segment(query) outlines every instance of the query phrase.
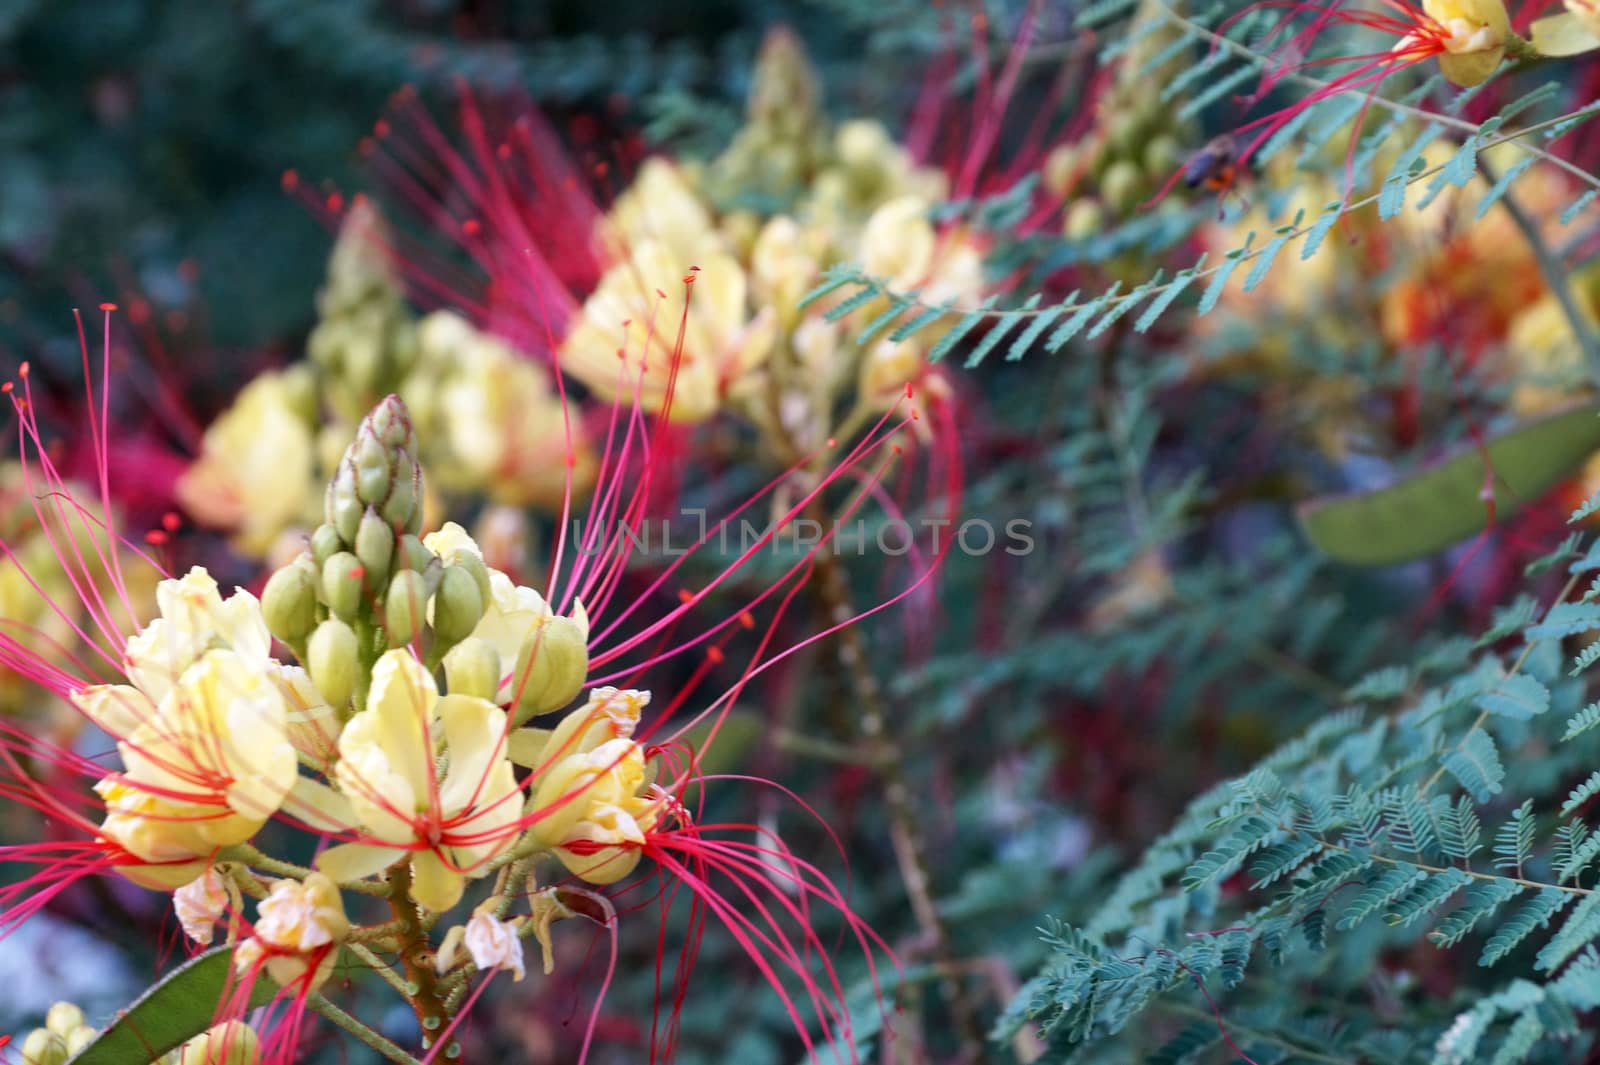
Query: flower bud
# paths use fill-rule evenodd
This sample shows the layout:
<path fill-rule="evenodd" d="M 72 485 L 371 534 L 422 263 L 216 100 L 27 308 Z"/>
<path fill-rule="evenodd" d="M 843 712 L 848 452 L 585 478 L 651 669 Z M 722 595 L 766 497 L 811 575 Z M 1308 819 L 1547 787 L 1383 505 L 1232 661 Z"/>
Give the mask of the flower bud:
<path fill-rule="evenodd" d="M 268 629 L 274 637 L 288 644 L 295 645 L 305 638 L 317 624 L 317 570 L 309 555 L 303 555 L 293 563 L 276 571 L 268 580 L 261 598 L 261 607 Z"/>
<path fill-rule="evenodd" d="M 424 623 L 427 598 L 426 582 L 422 575 L 412 570 L 400 570 L 390 582 L 385 599 L 385 626 L 389 647 L 396 648 L 410 644 L 421 631 Z"/>
<path fill-rule="evenodd" d="M 1120 160 L 1109 166 L 1100 180 L 1100 190 L 1105 201 L 1112 209 L 1120 214 L 1130 213 L 1138 204 L 1144 180 L 1143 172 L 1137 164 L 1127 160 Z"/>
<path fill-rule="evenodd" d="M 1071 240 L 1080 241 L 1088 240 L 1103 231 L 1106 223 L 1104 210 L 1099 203 L 1091 199 L 1081 199 L 1074 203 L 1067 213 L 1063 227 L 1065 236 Z"/>
<path fill-rule="evenodd" d="M 260 1042 L 253 1029 L 240 1021 L 225 1021 L 182 1045 L 178 1053 L 176 1065 L 256 1065 L 260 1060 Z"/>
<path fill-rule="evenodd" d="M 354 466 L 342 461 L 329 483 L 325 503 L 325 520 L 334 527 L 343 545 L 353 544 L 364 509 L 356 493 Z"/>
<path fill-rule="evenodd" d="M 68 1057 L 68 1050 L 64 1039 L 46 1028 L 32 1030 L 22 1045 L 22 1057 L 23 1065 L 64 1065 Z"/>
<path fill-rule="evenodd" d="M 322 567 L 323 598 L 336 617 L 349 621 L 355 618 L 361 609 L 363 597 L 363 565 L 356 555 L 349 552 L 340 552 L 331 557 Z"/>
<path fill-rule="evenodd" d="M 315 530 L 310 539 L 312 560 L 319 566 L 334 554 L 344 549 L 346 545 L 340 536 L 339 532 L 332 524 L 324 523 Z"/>
<path fill-rule="evenodd" d="M 491 645 L 482 639 L 469 636 L 454 646 L 443 658 L 449 694 L 475 696 L 492 702 L 496 700 L 501 674 L 499 655 Z"/>
<path fill-rule="evenodd" d="M 100 1034 L 96 1028 L 86 1025 L 82 1025 L 71 1032 L 66 1039 L 66 1047 L 70 1059 L 82 1052 Z"/>
<path fill-rule="evenodd" d="M 339 619 L 329 619 L 318 626 L 311 636 L 308 647 L 306 666 L 314 684 L 330 706 L 339 709 L 348 705 L 354 691 L 359 663 L 359 644 L 355 633 L 349 625 Z"/>
<path fill-rule="evenodd" d="M 369 505 L 359 526 L 353 551 L 364 567 L 364 582 L 369 590 L 375 591 L 389 575 L 396 539 L 395 530 Z"/>
<path fill-rule="evenodd" d="M 46 1017 L 46 1029 L 65 1039 L 85 1023 L 85 1017 L 81 1008 L 70 1002 L 55 1002 L 50 1008 Z"/>
<path fill-rule="evenodd" d="M 553 617 L 533 632 L 520 651 L 511 686 L 516 705 L 512 713 L 512 724 L 520 724 L 531 717 L 561 709 L 580 692 L 588 674 L 588 623 L 579 606 L 573 618 Z"/>
<path fill-rule="evenodd" d="M 407 569 L 426 575 L 431 568 L 437 568 L 439 563 L 436 555 L 424 545 L 416 535 L 408 533 L 401 537 L 398 547 L 398 567 Z"/>
<path fill-rule="evenodd" d="M 483 617 L 485 606 L 485 597 L 473 575 L 467 567 L 458 564 L 446 567 L 441 577 L 438 590 L 434 597 L 432 624 L 435 635 L 443 646 L 450 647 L 469 636 Z"/>
<path fill-rule="evenodd" d="M 464 552 L 457 552 L 448 562 L 448 567 L 464 569 L 472 577 L 485 604 L 492 602 L 494 597 L 489 570 L 480 555 Z"/>

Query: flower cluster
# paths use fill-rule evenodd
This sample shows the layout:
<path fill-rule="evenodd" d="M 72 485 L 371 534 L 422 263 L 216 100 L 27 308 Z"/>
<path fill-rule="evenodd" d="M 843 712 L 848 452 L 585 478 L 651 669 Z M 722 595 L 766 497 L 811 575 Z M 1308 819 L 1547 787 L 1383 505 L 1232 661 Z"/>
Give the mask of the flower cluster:
<path fill-rule="evenodd" d="M 425 456 L 440 488 L 453 495 L 484 495 L 512 505 L 558 510 L 568 487 L 563 465 L 541 458 L 557 452 L 570 453 L 579 492 L 592 474 L 592 457 L 584 447 L 582 426 L 571 423 L 549 374 L 499 340 L 479 332 L 457 315 L 441 311 L 417 321 L 406 306 L 389 254 L 390 239 L 378 214 L 362 199 L 347 211 L 319 302 L 320 320 L 308 341 L 308 360 L 254 377 L 206 431 L 198 455 L 177 484 L 177 497 L 188 514 L 203 525 L 229 531 L 236 550 L 249 557 L 280 560 L 317 520 L 318 487 L 336 467 L 345 442 L 362 414 L 383 396 L 395 392 L 408 400 L 429 444 Z"/>

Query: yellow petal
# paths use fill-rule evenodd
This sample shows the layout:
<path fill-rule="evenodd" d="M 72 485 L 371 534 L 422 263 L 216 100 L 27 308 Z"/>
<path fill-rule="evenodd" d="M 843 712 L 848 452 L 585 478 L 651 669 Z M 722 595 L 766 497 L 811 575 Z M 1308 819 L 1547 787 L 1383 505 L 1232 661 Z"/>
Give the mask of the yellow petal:
<path fill-rule="evenodd" d="M 298 777 L 284 805 L 284 811 L 314 830 L 324 832 L 347 831 L 358 826 L 354 808 L 348 799 L 327 785 L 305 777 Z"/>
<path fill-rule="evenodd" d="M 402 849 L 355 843 L 336 845 L 324 851 L 316 859 L 315 864 L 317 869 L 335 881 L 349 881 L 362 879 L 377 874 L 405 856 L 406 851 Z"/>
<path fill-rule="evenodd" d="M 462 897 L 465 885 L 463 875 L 447 867 L 442 858 L 435 851 L 421 851 L 414 856 L 412 866 L 413 879 L 411 889 L 411 896 L 418 905 L 433 912 L 443 912 L 453 907 Z"/>
<path fill-rule="evenodd" d="M 1531 42 L 1535 51 L 1542 55 L 1552 57 L 1564 57 L 1583 53 L 1600 47 L 1600 36 L 1577 15 L 1571 12 L 1560 14 L 1536 20 L 1531 24 Z"/>

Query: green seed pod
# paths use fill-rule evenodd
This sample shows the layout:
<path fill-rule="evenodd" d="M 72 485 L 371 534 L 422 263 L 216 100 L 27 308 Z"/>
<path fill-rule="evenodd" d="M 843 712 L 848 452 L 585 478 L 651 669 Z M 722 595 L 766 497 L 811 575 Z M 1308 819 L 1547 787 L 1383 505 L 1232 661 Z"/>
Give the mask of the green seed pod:
<path fill-rule="evenodd" d="M 587 638 L 588 634 L 587 620 L 581 616 L 574 618 L 553 617 L 534 632 L 521 649 L 511 683 L 515 706 L 512 711 L 512 723 L 517 726 L 532 717 L 558 710 L 566 706 L 581 691 L 588 672 Z"/>
<path fill-rule="evenodd" d="M 269 631 L 275 637 L 288 644 L 296 644 L 311 632 L 317 623 L 317 584 L 318 570 L 308 553 L 273 573 L 265 586 L 261 599 L 262 611 Z"/>
<path fill-rule="evenodd" d="M 177 1065 L 256 1065 L 260 1060 L 259 1040 L 255 1032 L 245 1023 L 229 1020 L 186 1042 L 180 1049 L 177 1058 Z"/>
<path fill-rule="evenodd" d="M 385 600 L 385 628 L 389 647 L 396 648 L 410 644 L 423 629 L 428 596 L 426 582 L 421 574 L 411 570 L 402 570 L 394 576 L 388 587 Z"/>
<path fill-rule="evenodd" d="M 354 545 L 354 553 L 365 569 L 364 579 L 367 589 L 373 591 L 381 587 L 390 574 L 396 539 L 395 529 L 372 508 L 368 507 L 359 527 Z"/>
<path fill-rule="evenodd" d="M 70 1002 L 55 1002 L 46 1014 L 46 1028 L 64 1039 L 72 1034 L 72 1032 L 84 1025 L 85 1017 L 81 1008 Z"/>
<path fill-rule="evenodd" d="M 331 557 L 322 567 L 322 584 L 324 600 L 336 616 L 347 621 L 353 619 L 360 613 L 363 602 L 363 565 L 356 555 L 349 552 L 340 552 Z"/>
<path fill-rule="evenodd" d="M 443 660 L 449 693 L 473 696 L 496 702 L 502 670 L 499 657 L 492 645 L 479 638 L 469 637 L 460 642 L 445 655 Z"/>
<path fill-rule="evenodd" d="M 308 646 L 306 666 L 314 684 L 330 706 L 339 709 L 348 705 L 354 691 L 359 664 L 359 644 L 355 633 L 349 625 L 337 619 L 329 619 L 319 625 L 312 635 Z"/>
<path fill-rule="evenodd" d="M 32 1030 L 22 1045 L 22 1058 L 24 1065 L 64 1065 L 67 1060 L 68 1052 L 64 1038 L 45 1028 Z"/>
<path fill-rule="evenodd" d="M 1161 134 L 1152 138 L 1145 146 L 1142 159 L 1145 172 L 1152 175 L 1169 175 L 1179 167 L 1183 158 L 1182 148 L 1176 138 L 1167 134 Z"/>
<path fill-rule="evenodd" d="M 339 531 L 331 524 L 325 523 L 318 526 L 311 536 L 310 540 L 312 560 L 320 567 L 330 557 L 347 546 L 340 536 Z"/>
<path fill-rule="evenodd" d="M 436 639 L 445 647 L 450 647 L 469 636 L 482 618 L 485 607 L 485 600 L 476 581 L 469 570 L 459 565 L 445 567 L 434 601 L 432 624 Z"/>

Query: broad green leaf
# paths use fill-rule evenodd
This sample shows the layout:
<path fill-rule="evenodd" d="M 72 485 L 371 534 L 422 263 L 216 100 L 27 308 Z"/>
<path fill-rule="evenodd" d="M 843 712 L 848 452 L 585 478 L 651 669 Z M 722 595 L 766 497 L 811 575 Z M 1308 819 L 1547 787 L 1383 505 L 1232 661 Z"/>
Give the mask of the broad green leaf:
<path fill-rule="evenodd" d="M 210 1028 L 216 1021 L 224 992 L 232 993 L 237 986 L 230 974 L 233 947 L 219 947 L 196 957 L 163 978 L 117 1017 L 87 1046 L 71 1060 L 71 1065 L 126 1065 L 153 1060 Z M 279 989 L 263 974 L 252 989 L 249 1005 L 250 1009 L 267 1004 Z"/>
<path fill-rule="evenodd" d="M 1535 499 L 1576 468 L 1600 446 L 1600 408 L 1586 403 L 1514 427 L 1488 441 L 1486 448 L 1472 446 L 1393 485 L 1381 489 L 1310 501 L 1300 508 L 1300 523 L 1312 544 L 1335 560 L 1356 565 L 1388 565 L 1431 555 L 1482 530 L 1490 514 L 1482 494 L 1488 479 L 1484 450 L 1492 466 L 1496 518 L 1503 521 L 1524 504 Z"/>

